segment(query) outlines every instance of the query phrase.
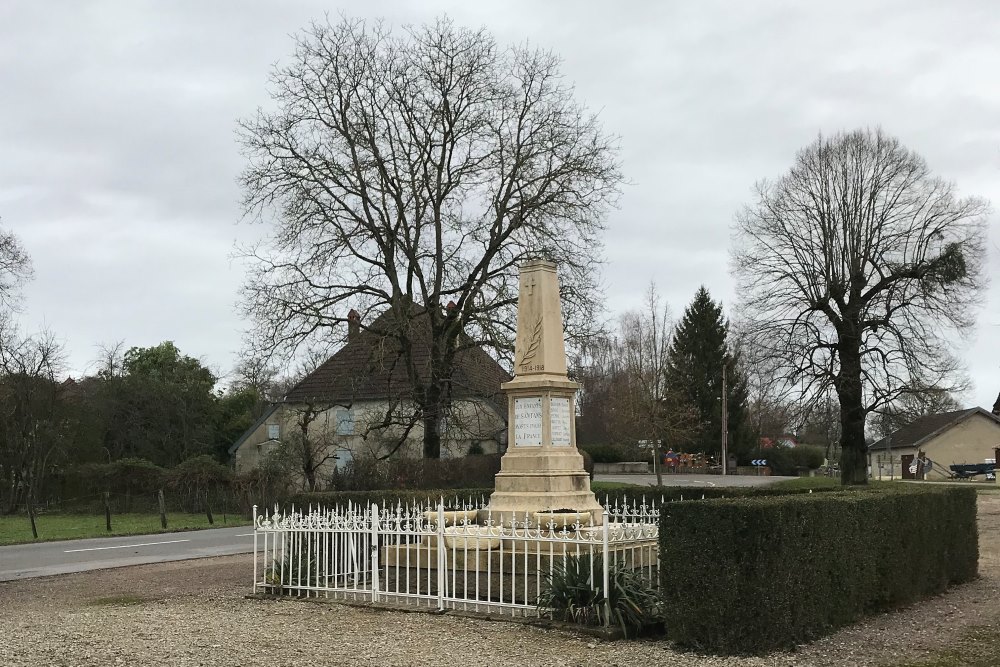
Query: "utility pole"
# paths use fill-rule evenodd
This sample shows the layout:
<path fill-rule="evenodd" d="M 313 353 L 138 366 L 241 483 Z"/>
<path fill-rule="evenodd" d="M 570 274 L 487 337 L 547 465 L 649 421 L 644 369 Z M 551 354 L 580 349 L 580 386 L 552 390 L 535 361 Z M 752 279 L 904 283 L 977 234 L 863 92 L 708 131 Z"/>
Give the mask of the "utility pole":
<path fill-rule="evenodd" d="M 727 452 L 728 420 L 727 398 L 726 377 L 726 368 L 725 359 L 723 359 L 722 372 L 722 410 L 721 419 L 722 431 L 721 442 L 722 464 L 722 473 L 724 476 L 728 474 L 728 456 Z"/>

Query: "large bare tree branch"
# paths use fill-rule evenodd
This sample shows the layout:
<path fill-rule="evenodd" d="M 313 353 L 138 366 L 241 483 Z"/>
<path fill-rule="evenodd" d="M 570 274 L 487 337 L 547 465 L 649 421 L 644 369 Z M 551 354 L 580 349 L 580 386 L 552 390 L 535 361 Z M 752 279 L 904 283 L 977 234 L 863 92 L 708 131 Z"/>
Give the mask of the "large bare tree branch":
<path fill-rule="evenodd" d="M 500 47 L 488 32 L 460 29 L 446 19 L 394 33 L 386 25 L 343 18 L 338 24 L 316 23 L 299 36 L 293 61 L 273 72 L 271 92 L 273 108 L 239 124 L 248 165 L 242 177 L 245 210 L 249 218 L 274 220 L 273 235 L 259 246 L 242 250 L 252 269 L 243 291 L 243 310 L 255 324 L 248 341 L 256 356 L 287 355 L 316 340 L 344 340 L 348 310 L 357 309 L 366 323 L 390 309 L 400 330 L 389 333 L 398 340 L 424 423 L 426 453 L 436 455 L 434 424 L 442 413 L 440 384 L 448 382 L 459 341 L 475 340 L 508 364 L 513 345 L 518 265 L 528 259 L 545 258 L 559 262 L 567 327 L 572 341 L 592 333 L 600 300 L 593 269 L 601 259 L 604 214 L 616 201 L 621 180 L 614 137 L 605 135 L 597 119 L 573 100 L 573 90 L 561 77 L 556 55 L 527 47 Z M 415 304 L 426 307 L 433 343 L 431 370 L 426 382 L 410 357 L 412 342 L 407 323 Z"/>

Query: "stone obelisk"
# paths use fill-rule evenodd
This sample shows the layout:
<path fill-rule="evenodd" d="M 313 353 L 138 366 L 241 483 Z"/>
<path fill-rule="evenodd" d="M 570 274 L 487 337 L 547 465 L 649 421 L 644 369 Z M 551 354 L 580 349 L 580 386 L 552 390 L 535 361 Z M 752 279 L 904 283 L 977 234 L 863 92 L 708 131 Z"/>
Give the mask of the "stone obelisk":
<path fill-rule="evenodd" d="M 590 487 L 590 478 L 583 465 L 583 459 L 576 446 L 575 427 L 575 394 L 579 384 L 568 379 L 556 264 L 538 259 L 521 265 L 515 352 L 514 378 L 501 386 L 508 396 L 508 446 L 495 479 L 495 491 L 490 498 L 489 509 L 494 519 L 522 521 L 536 512 L 562 510 L 590 513 L 595 526 L 602 521 L 603 511 Z"/>

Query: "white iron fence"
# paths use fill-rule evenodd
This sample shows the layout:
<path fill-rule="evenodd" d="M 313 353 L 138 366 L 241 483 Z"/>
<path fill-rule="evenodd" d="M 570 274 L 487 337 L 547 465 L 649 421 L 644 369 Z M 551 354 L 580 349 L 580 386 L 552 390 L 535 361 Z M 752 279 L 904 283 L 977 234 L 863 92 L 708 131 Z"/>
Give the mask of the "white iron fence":
<path fill-rule="evenodd" d="M 548 611 L 537 606 L 547 578 L 558 568 L 565 569 L 572 558 L 576 571 L 589 567 L 589 583 L 603 582 L 603 591 L 609 590 L 609 579 L 617 567 L 636 571 L 655 585 L 657 574 L 658 506 L 650 504 L 608 506 L 600 526 L 583 525 L 577 515 L 553 513 L 501 517 L 467 504 L 456 509 L 446 509 L 443 500 L 435 506 L 401 505 L 391 508 L 349 506 L 326 509 L 259 515 L 254 507 L 255 543 L 254 592 L 323 597 L 380 603 L 410 603 L 443 610 L 448 608 L 520 615 L 536 615 Z"/>

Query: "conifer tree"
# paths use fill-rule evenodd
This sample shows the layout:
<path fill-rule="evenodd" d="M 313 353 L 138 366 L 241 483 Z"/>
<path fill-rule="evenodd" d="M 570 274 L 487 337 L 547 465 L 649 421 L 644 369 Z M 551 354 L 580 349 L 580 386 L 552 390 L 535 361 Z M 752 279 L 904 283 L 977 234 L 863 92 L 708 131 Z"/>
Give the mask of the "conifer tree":
<path fill-rule="evenodd" d="M 723 314 L 721 305 L 713 301 L 707 289 L 701 286 L 676 328 L 668 354 L 666 373 L 667 386 L 688 400 L 699 416 L 700 426 L 687 449 L 717 456 L 721 454 L 722 367 L 725 363 L 728 405 L 729 453 L 740 457 L 751 451 L 756 444 L 746 417 L 748 396 L 747 382 L 740 368 L 738 355 L 729 348 L 727 340 L 729 325 Z"/>

